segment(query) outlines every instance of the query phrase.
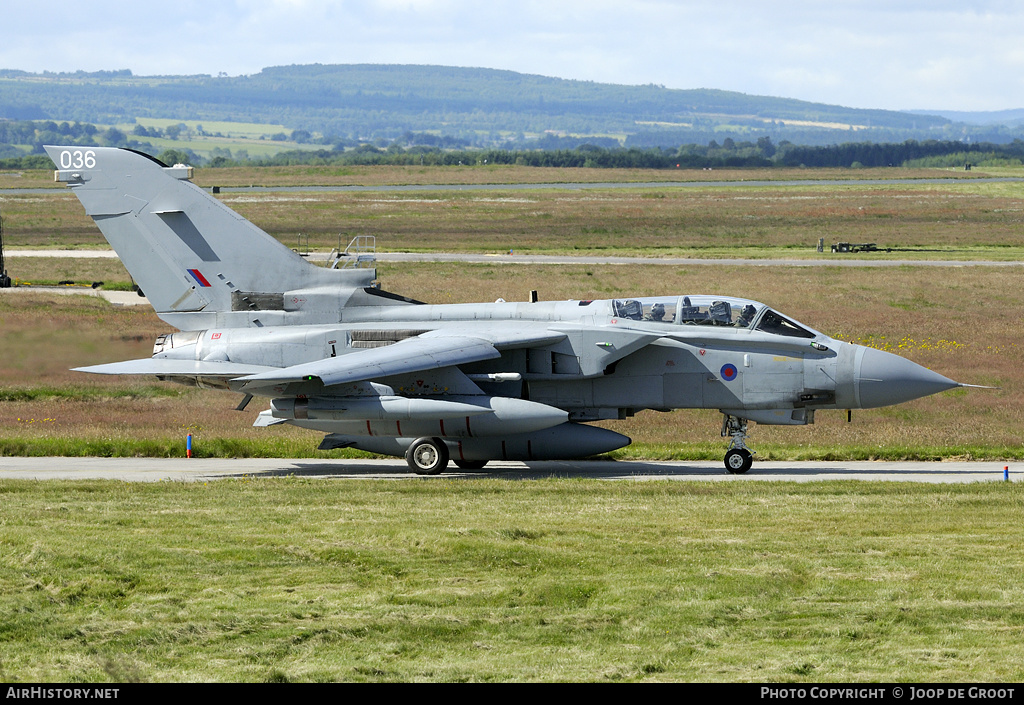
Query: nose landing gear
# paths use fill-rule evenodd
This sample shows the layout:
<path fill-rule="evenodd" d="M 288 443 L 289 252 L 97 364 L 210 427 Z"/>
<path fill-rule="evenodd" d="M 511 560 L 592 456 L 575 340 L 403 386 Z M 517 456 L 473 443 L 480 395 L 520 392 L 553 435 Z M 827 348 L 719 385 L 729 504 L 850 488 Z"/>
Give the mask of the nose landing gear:
<path fill-rule="evenodd" d="M 746 447 L 745 440 L 747 436 L 748 420 L 725 414 L 723 421 L 721 435 L 731 439 L 724 460 L 725 467 L 728 472 L 734 474 L 744 474 L 751 468 L 754 452 Z"/>

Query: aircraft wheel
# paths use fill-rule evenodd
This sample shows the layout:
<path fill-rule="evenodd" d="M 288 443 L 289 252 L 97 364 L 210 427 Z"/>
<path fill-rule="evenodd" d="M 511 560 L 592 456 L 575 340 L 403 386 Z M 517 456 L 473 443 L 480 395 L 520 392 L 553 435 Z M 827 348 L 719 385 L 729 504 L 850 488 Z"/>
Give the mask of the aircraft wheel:
<path fill-rule="evenodd" d="M 736 448 L 728 451 L 725 456 L 725 466 L 728 472 L 735 474 L 741 474 L 745 473 L 751 468 L 753 458 L 751 452 L 742 448 Z"/>
<path fill-rule="evenodd" d="M 416 440 L 408 448 L 405 455 L 408 465 L 416 474 L 427 475 L 436 475 L 442 473 L 448 463 L 449 455 L 447 447 L 441 439 L 425 437 Z"/>
<path fill-rule="evenodd" d="M 483 468 L 488 461 L 486 460 L 453 460 L 454 464 L 458 467 L 465 470 L 478 470 Z"/>

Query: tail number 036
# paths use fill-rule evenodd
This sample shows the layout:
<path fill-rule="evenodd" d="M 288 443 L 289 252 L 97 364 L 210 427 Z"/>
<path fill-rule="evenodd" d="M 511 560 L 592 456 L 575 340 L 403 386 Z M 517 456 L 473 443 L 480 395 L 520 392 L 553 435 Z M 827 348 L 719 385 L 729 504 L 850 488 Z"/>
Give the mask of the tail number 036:
<path fill-rule="evenodd" d="M 93 169 L 96 165 L 96 153 L 92 150 L 83 151 L 79 150 L 72 151 L 66 150 L 60 153 L 60 165 L 61 169 L 81 168 Z"/>

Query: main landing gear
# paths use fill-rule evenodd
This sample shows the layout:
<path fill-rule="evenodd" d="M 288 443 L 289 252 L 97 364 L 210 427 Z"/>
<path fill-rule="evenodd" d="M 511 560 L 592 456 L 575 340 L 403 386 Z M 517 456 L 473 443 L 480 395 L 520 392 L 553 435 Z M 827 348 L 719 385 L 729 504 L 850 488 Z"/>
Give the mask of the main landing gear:
<path fill-rule="evenodd" d="M 436 475 L 442 473 L 448 465 L 450 454 L 446 445 L 440 438 L 422 437 L 413 442 L 406 451 L 405 457 L 409 466 L 416 474 L 427 475 Z M 478 470 L 486 466 L 487 460 L 454 460 L 455 465 L 462 469 L 469 470 Z"/>
<path fill-rule="evenodd" d="M 725 413 L 722 428 L 721 435 L 731 439 L 724 461 L 725 467 L 728 472 L 734 474 L 744 474 L 751 468 L 754 452 L 747 448 L 745 442 L 747 435 L 748 421 Z"/>
<path fill-rule="evenodd" d="M 441 473 L 447 466 L 449 459 L 449 451 L 444 442 L 438 438 L 425 437 L 415 440 L 406 451 L 405 457 L 409 466 L 415 473 L 425 475 L 436 475 Z"/>

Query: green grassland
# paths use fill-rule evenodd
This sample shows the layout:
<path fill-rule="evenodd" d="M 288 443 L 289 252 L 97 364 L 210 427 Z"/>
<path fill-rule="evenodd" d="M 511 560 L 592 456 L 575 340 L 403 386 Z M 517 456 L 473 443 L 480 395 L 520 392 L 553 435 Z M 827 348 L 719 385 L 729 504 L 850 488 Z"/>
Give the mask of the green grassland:
<path fill-rule="evenodd" d="M 178 483 L 0 481 L 0 680 L 5 682 L 248 681 L 441 681 L 1018 682 L 1024 678 L 1024 615 L 1021 592 L 1024 484 L 925 485 L 902 483 L 607 482 L 575 479 L 516 481 L 485 473 L 467 480 L 329 481 L 298 477 Z M 715 291 L 762 300 L 828 335 L 898 353 L 960 381 L 998 386 L 997 390 L 954 390 L 890 409 L 820 413 L 813 427 L 753 427 L 751 442 L 761 458 L 1023 458 L 1024 298 L 1018 267 L 892 268 L 705 265 L 701 266 L 426 264 L 380 266 L 383 288 L 430 302 L 524 300 L 536 288 L 545 300 Z M 1019 247 L 1021 185 L 960 184 L 952 186 L 804 187 L 640 191 L 401 194 L 223 194 L 225 200 L 290 245 L 300 231 L 328 250 L 343 234 L 377 234 L 379 248 L 485 251 L 680 253 L 793 252 L 826 238 L 993 253 Z M 200 456 L 344 457 L 315 451 L 319 434 L 292 428 L 253 429 L 257 406 L 235 413 L 236 395 L 161 383 L 83 375 L 68 368 L 150 355 L 153 338 L 169 329 L 149 309 L 23 290 L 0 291 L 0 455 L 181 455 L 189 431 Z M 99 247 L 100 237 L 71 194 L 0 196 L 8 236 L 20 247 Z M 607 424 L 636 441 L 614 457 L 722 458 L 717 412 L 676 410 Z M 11 275 L 25 279 L 129 282 L 117 260 L 11 258 Z"/>
<path fill-rule="evenodd" d="M 172 125 L 184 124 L 189 130 L 196 131 L 201 128 L 203 132 L 213 135 L 219 134 L 227 138 L 243 138 L 255 140 L 268 139 L 275 134 L 283 133 L 287 134 L 291 131 L 285 125 L 224 121 L 184 120 L 138 117 L 133 125 L 117 125 L 119 129 L 130 131 L 136 123 L 148 128 L 158 128 L 162 130 Z"/>
<path fill-rule="evenodd" d="M 0 678 L 7 682 L 202 681 L 447 681 L 1016 682 L 1024 678 L 1024 614 L 1021 589 L 1024 487 L 1017 483 L 931 486 L 890 483 L 646 483 L 558 480 L 522 482 L 493 479 L 375 482 L 287 478 L 227 480 L 208 483 L 0 482 L 0 611 Z"/>
<path fill-rule="evenodd" d="M 280 125 L 264 125 L 245 123 L 190 121 L 138 118 L 136 122 L 147 127 L 156 127 L 163 129 L 170 125 L 185 124 L 191 131 L 177 139 L 154 137 L 141 138 L 159 150 L 176 149 L 188 149 L 205 158 L 211 157 L 214 150 L 230 150 L 234 157 L 242 149 L 252 159 L 271 157 L 283 151 L 324 149 L 323 145 L 300 144 L 290 140 L 271 140 L 272 135 L 291 134 L 290 130 Z M 118 129 L 130 134 L 135 125 L 116 125 Z M 195 132 L 201 126 L 203 134 Z"/>

